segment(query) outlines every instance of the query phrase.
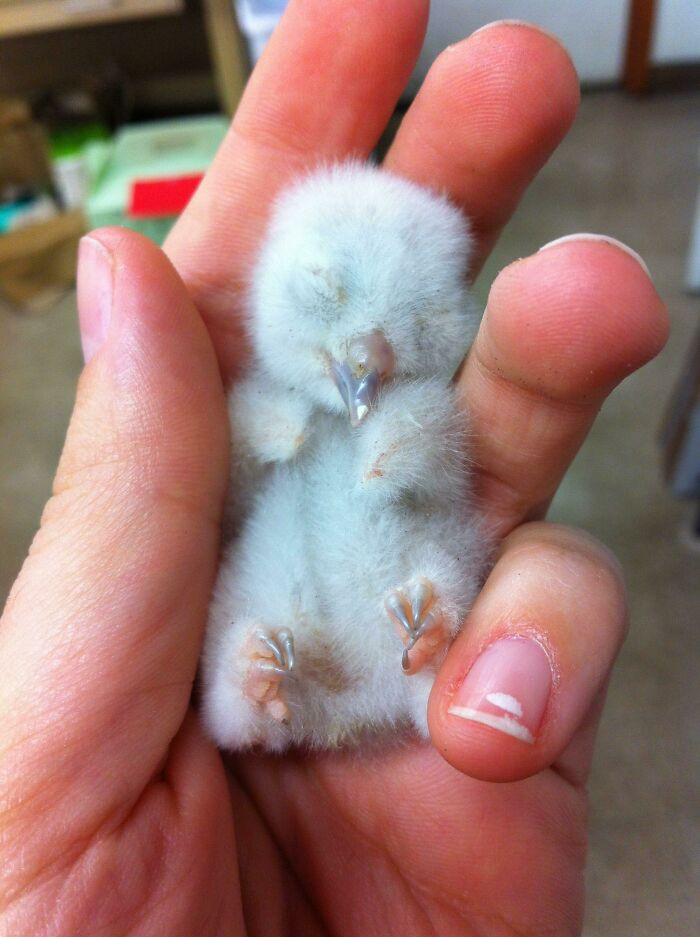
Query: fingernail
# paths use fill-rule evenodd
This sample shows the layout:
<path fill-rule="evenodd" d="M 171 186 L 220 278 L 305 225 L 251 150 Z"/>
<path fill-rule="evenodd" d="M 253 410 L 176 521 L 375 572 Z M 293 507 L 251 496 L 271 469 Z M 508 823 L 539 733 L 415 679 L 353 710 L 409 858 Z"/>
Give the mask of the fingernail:
<path fill-rule="evenodd" d="M 498 639 L 478 657 L 454 697 L 448 712 L 457 717 L 485 725 L 530 744 L 534 743 L 552 687 L 552 676 L 548 657 L 539 643 L 527 637 L 518 636 Z"/>
<path fill-rule="evenodd" d="M 553 33 L 537 25 L 523 20 L 512 18 L 505 18 L 488 23 L 477 29 L 470 35 L 473 36 L 495 27 L 505 26 L 524 27 L 543 34 L 556 42 L 569 55 L 568 51 L 560 38 Z"/>
<path fill-rule="evenodd" d="M 564 236 L 547 243 L 540 248 L 538 252 L 564 243 L 576 241 L 595 241 L 607 243 L 623 251 L 635 260 L 641 267 L 648 276 L 651 276 L 649 269 L 641 256 L 626 244 L 616 239 L 609 236 L 591 233 L 577 233 Z"/>
<path fill-rule="evenodd" d="M 105 339 L 111 316 L 113 289 L 113 267 L 111 254 L 101 242 L 88 235 L 82 238 L 79 246 L 77 280 L 77 297 L 80 332 L 84 359 L 86 363 L 93 357 Z"/>

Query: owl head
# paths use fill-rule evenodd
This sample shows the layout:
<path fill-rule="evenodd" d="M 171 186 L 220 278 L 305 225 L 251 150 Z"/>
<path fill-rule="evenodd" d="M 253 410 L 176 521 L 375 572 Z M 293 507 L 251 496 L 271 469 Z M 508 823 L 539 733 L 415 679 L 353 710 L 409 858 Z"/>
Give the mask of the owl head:
<path fill-rule="evenodd" d="M 465 217 L 447 199 L 399 177 L 366 164 L 353 162 L 320 169 L 298 181 L 277 200 L 253 275 L 251 295 L 251 328 L 258 356 L 267 371 L 283 385 L 312 398 L 314 404 L 331 411 L 348 410 L 352 423 L 359 423 L 370 410 L 383 382 L 453 375 L 473 337 L 479 317 L 465 284 L 471 241 Z"/>

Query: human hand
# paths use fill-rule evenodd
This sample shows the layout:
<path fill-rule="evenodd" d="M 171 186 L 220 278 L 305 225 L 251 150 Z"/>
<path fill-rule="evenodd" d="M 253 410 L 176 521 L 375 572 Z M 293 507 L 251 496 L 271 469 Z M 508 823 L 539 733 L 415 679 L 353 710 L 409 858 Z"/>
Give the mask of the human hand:
<path fill-rule="evenodd" d="M 294 1 L 253 78 L 219 157 L 168 241 L 167 249 L 194 302 L 158 249 L 126 231 L 101 231 L 84 244 L 79 283 L 80 324 L 89 356 L 53 494 L 0 628 L 2 934 L 30 934 L 317 934 L 566 935 L 580 928 L 585 827 L 585 784 L 606 682 L 625 629 L 624 595 L 613 559 L 587 536 L 538 521 L 608 390 L 662 347 L 667 327 L 662 306 L 643 268 L 616 246 L 594 241 L 567 242 L 510 265 L 495 281 L 482 327 L 458 385 L 473 429 L 478 493 L 503 543 L 499 559 L 436 683 L 429 708 L 434 747 L 411 742 L 382 751 L 235 758 L 229 785 L 217 752 L 203 737 L 188 705 L 217 557 L 218 528 L 226 474 L 226 417 L 216 356 L 227 380 L 244 361 L 240 313 L 243 283 L 275 191 L 312 163 L 370 151 L 412 67 L 426 25 L 424 0 Z M 499 24 L 441 55 L 405 119 L 386 162 L 390 169 L 447 191 L 472 219 L 483 258 L 525 187 L 565 132 L 574 115 L 578 87 L 569 59 L 556 42 L 533 28 Z M 533 691 L 534 745 L 447 712 L 479 652 L 507 634 L 535 638 L 548 663 L 530 655 L 523 692 Z"/>

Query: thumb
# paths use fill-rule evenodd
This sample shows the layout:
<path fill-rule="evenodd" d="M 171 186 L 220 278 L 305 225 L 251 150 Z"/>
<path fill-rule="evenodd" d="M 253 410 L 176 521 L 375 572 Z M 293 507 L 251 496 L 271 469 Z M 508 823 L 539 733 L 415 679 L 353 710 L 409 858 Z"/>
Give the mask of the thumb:
<path fill-rule="evenodd" d="M 79 264 L 78 301 L 87 365 L 80 380 L 75 407 L 50 500 L 28 558 L 9 597 L 0 632 L 0 757 L 7 768 L 2 778 L 23 778 L 22 803 L 35 812 L 37 803 L 69 791 L 74 804 L 80 804 L 81 785 L 90 790 L 90 810 L 125 801 L 153 774 L 183 719 L 188 703 L 217 555 L 219 519 L 226 474 L 226 424 L 224 395 L 210 339 L 178 276 L 160 249 L 144 238 L 122 229 L 103 229 L 82 239 Z"/>
<path fill-rule="evenodd" d="M 589 771 L 593 745 L 608 678 L 627 629 L 626 602 L 620 569 L 610 552 L 583 532 L 548 523 L 532 523 L 519 527 L 503 542 L 500 554 L 460 634 L 450 650 L 433 689 L 429 709 L 431 733 L 435 745 L 456 768 L 473 777 L 490 781 L 512 781 L 531 776 L 550 766 L 572 781 L 583 784 Z"/>

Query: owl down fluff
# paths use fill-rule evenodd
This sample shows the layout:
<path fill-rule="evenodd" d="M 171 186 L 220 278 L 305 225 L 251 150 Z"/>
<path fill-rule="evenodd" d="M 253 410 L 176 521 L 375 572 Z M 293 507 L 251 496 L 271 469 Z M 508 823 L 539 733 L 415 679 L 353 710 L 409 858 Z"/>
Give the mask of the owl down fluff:
<path fill-rule="evenodd" d="M 301 179 L 278 199 L 252 276 L 249 312 L 254 354 L 250 372 L 229 393 L 233 464 L 227 523 L 231 537 L 223 553 L 208 621 L 202 664 L 202 710 L 209 733 L 223 748 L 280 751 L 291 745 L 321 748 L 357 742 L 368 732 L 408 725 L 427 737 L 427 702 L 436 672 L 477 593 L 487 554 L 480 518 L 470 501 L 466 427 L 455 397 L 453 377 L 475 332 L 478 317 L 464 280 L 471 242 L 465 218 L 444 198 L 367 164 L 351 163 L 323 169 Z"/>

